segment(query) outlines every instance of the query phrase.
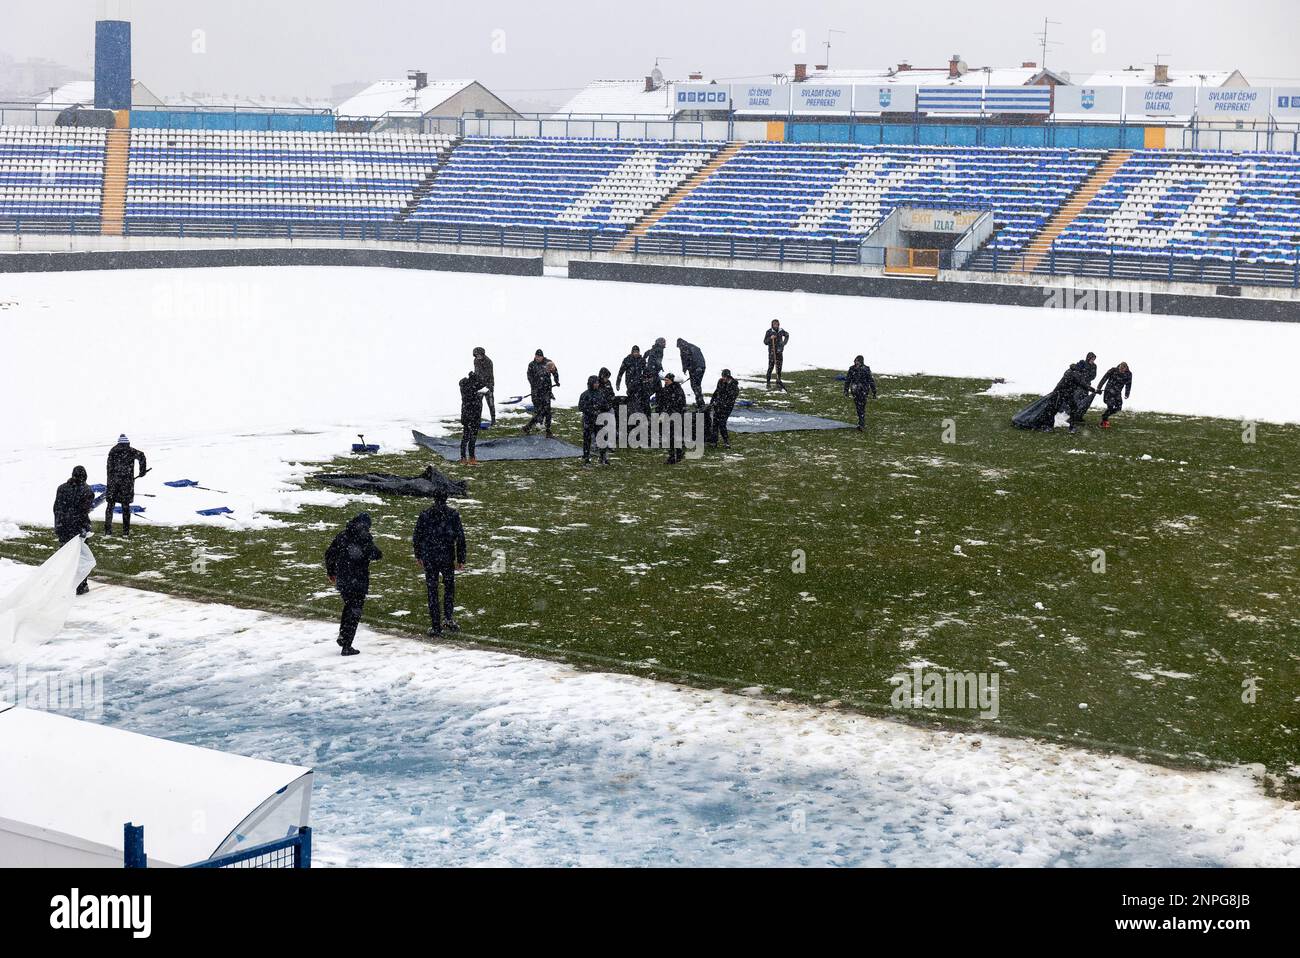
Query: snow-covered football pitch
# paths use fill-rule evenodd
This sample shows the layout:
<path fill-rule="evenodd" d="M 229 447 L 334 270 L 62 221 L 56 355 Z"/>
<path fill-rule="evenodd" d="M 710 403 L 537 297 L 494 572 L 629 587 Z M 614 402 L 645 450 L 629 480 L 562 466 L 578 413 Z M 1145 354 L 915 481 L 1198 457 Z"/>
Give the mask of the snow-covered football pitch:
<path fill-rule="evenodd" d="M 143 732 L 317 767 L 318 860 L 338 864 L 544 863 L 839 864 L 1300 864 L 1300 814 L 1283 799 L 1267 797 L 1249 768 L 1186 772 L 1036 741 L 912 726 L 872 717 L 662 683 L 485 651 L 443 648 L 362 631 L 363 657 L 340 661 L 329 625 L 101 585 L 32 668 L 71 672 L 104 669 L 104 721 Z M 712 374 L 726 364 L 745 376 L 761 372 L 763 328 L 776 316 L 792 333 L 786 369 L 842 369 L 861 351 L 878 373 L 1001 379 L 993 394 L 1044 392 L 1067 363 L 1094 349 L 1104 367 L 1125 358 L 1137 373 L 1130 410 L 1273 423 L 1300 422 L 1300 395 L 1290 385 L 1300 326 L 734 291 L 377 270 L 292 268 L 114 272 L 6 277 L 0 283 L 0 397 L 7 427 L 0 443 L 0 536 L 47 524 L 52 489 L 79 460 L 93 467 L 122 430 L 173 473 L 221 490 L 236 518 L 199 520 L 192 499 L 170 492 L 147 502 L 151 523 L 212 522 L 250 531 L 277 528 L 283 514 L 320 506 L 350 514 L 348 497 L 298 485 L 310 462 L 340 454 L 360 431 L 390 450 L 410 447 L 409 430 L 453 413 L 472 346 L 484 345 L 497 362 L 498 397 L 524 392 L 522 366 L 539 345 L 558 361 L 565 381 L 557 401 L 571 406 L 587 374 L 658 336 L 687 338 L 704 348 Z M 0 563 L 0 590 L 22 577 L 22 566 Z"/>

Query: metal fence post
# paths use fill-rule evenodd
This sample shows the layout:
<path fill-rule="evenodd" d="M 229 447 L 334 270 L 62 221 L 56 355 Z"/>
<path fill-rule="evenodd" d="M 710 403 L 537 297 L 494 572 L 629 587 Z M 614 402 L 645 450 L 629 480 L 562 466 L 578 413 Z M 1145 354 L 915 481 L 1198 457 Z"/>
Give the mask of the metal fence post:
<path fill-rule="evenodd" d="M 1167 273 L 1167 280 L 1172 283 L 1174 279 L 1174 262 L 1173 249 L 1171 248 L 1169 252 L 1169 259 Z"/>
<path fill-rule="evenodd" d="M 124 824 L 124 868 L 147 868 L 147 856 L 144 849 L 144 826 L 135 826 L 129 822 Z"/>
<path fill-rule="evenodd" d="M 997 272 L 999 271 L 999 250 L 996 244 L 992 248 L 992 271 Z"/>
<path fill-rule="evenodd" d="M 1056 244 L 1054 239 L 1049 249 L 1049 272 L 1052 276 L 1056 274 L 1055 261 L 1056 263 Z"/>
<path fill-rule="evenodd" d="M 1295 262 L 1293 266 L 1293 287 L 1300 288 L 1300 245 L 1298 245 L 1296 249 Z"/>
<path fill-rule="evenodd" d="M 1230 265 L 1230 282 L 1235 283 L 1236 281 L 1237 253 L 1238 252 L 1234 247 L 1232 254 L 1232 259 Z"/>
<path fill-rule="evenodd" d="M 301 840 L 294 847 L 294 868 L 299 869 L 311 867 L 311 828 L 307 826 L 300 826 L 298 833 Z"/>
<path fill-rule="evenodd" d="M 1108 277 L 1114 278 L 1115 251 L 1113 242 L 1112 244 L 1111 242 L 1108 259 Z"/>

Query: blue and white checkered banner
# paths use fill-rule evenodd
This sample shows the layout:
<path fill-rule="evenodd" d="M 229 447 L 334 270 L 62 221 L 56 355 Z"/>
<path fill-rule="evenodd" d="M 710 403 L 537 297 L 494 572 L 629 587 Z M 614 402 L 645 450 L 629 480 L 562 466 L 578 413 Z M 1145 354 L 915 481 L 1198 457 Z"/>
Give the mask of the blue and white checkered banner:
<path fill-rule="evenodd" d="M 1295 121 L 1300 119 L 1300 87 L 1276 87 L 1271 89 L 1270 108 L 1273 116 L 1277 118 Z"/>
<path fill-rule="evenodd" d="M 982 88 L 969 86 L 947 86 L 943 87 L 922 87 L 917 90 L 917 110 L 923 112 L 966 112 L 977 113 L 982 110 Z"/>
<path fill-rule="evenodd" d="M 676 112 L 699 110 L 730 110 L 730 89 L 729 85 L 707 84 L 679 84 L 673 86 L 673 98 L 674 108 Z"/>
<path fill-rule="evenodd" d="M 1018 87 L 985 87 L 984 92 L 984 111 L 988 113 L 1011 113 L 1048 114 L 1052 109 L 1052 89 L 1046 86 L 1022 86 Z"/>

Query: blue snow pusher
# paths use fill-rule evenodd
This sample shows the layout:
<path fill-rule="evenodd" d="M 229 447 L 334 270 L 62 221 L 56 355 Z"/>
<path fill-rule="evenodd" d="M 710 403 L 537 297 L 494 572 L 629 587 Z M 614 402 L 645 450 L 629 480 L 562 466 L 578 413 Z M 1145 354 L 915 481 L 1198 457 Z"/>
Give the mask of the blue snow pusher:
<path fill-rule="evenodd" d="M 145 506 L 133 505 L 131 507 L 132 514 L 140 514 L 146 511 Z M 118 515 L 122 514 L 123 510 L 121 505 L 116 505 L 114 508 L 114 513 Z"/>
<path fill-rule="evenodd" d="M 355 443 L 351 445 L 351 452 L 355 454 L 377 454 L 380 450 L 379 444 L 371 444 Z"/>
<path fill-rule="evenodd" d="M 233 510 L 225 506 L 201 510 L 197 510 L 197 514 L 201 516 L 212 517 L 233 514 Z"/>
<path fill-rule="evenodd" d="M 213 489 L 200 485 L 198 481 L 186 479 L 164 482 L 164 485 L 174 488 L 192 488 L 224 494 L 229 494 L 224 491 Z"/>

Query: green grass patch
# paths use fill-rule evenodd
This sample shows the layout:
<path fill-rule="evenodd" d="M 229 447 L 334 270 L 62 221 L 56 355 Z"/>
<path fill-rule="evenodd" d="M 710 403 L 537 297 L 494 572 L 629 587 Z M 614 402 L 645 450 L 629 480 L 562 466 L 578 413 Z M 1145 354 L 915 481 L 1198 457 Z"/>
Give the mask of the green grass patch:
<path fill-rule="evenodd" d="M 1259 425 L 1256 443 L 1243 443 L 1241 423 L 1125 412 L 1109 432 L 1089 427 L 1077 435 L 1021 433 L 1008 422 L 1022 401 L 987 396 L 988 381 L 884 376 L 865 436 L 852 431 L 734 436 L 733 448 L 670 469 L 656 452 L 620 452 L 611 467 L 584 469 L 575 461 L 485 463 L 473 469 L 444 463 L 423 450 L 322 464 L 322 472 L 353 468 L 413 474 L 430 462 L 452 475 L 470 477 L 472 499 L 461 506 L 470 544 L 470 566 L 457 582 L 466 636 L 534 654 L 707 686 L 754 687 L 788 698 L 890 712 L 891 677 L 921 661 L 943 670 L 1000 673 L 1000 717 L 983 724 L 972 711 L 912 712 L 902 717 L 976 722 L 994 730 L 1121 748 L 1160 759 L 1262 763 L 1279 774 L 1298 764 L 1300 726 L 1300 487 L 1300 427 Z M 249 533 L 206 527 L 164 528 L 138 523 L 133 541 L 96 539 L 100 568 L 147 588 L 332 619 L 340 606 L 321 569 L 323 551 L 356 505 L 283 515 L 284 528 Z M 366 622 L 419 635 L 428 626 L 422 582 L 408 540 L 423 502 L 395 499 L 367 505 L 385 561 L 375 565 Z M 791 374 L 789 393 L 770 402 L 848 420 L 852 409 L 829 371 Z M 9 557 L 37 562 L 52 551 L 48 530 L 0 546 Z M 557 418 L 557 435 L 579 442 L 576 413 Z M 212 556 L 204 573 L 191 569 L 196 548 Z M 956 443 L 943 442 L 945 419 L 955 420 Z M 1105 572 L 1093 572 L 1096 549 L 1105 550 Z M 1256 686 L 1255 703 L 1242 702 L 1246 680 Z"/>

